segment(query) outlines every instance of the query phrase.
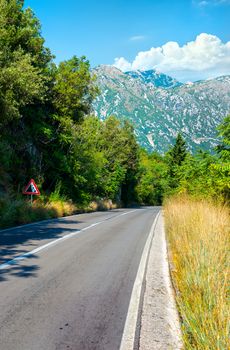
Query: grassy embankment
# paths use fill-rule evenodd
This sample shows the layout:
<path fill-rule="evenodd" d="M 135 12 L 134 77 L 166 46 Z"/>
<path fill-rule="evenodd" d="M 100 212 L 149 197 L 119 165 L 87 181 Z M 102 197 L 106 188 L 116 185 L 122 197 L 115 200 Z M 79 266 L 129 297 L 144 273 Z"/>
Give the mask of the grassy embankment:
<path fill-rule="evenodd" d="M 38 221 L 43 220 L 61 217 L 71 215 L 76 213 L 89 212 L 99 210 L 109 210 L 117 207 L 108 200 L 99 200 L 91 202 L 89 205 L 77 205 L 70 201 L 65 198 L 60 197 L 58 193 L 55 193 L 48 197 L 35 198 L 32 205 L 29 200 L 21 199 L 13 199 L 7 196 L 0 198 L 0 229 L 16 226 Z"/>
<path fill-rule="evenodd" d="M 229 313 L 229 305 L 227 300 L 229 269 L 229 231 L 230 225 L 228 208 L 221 205 L 212 203 L 208 201 L 196 200 L 188 198 L 170 198 L 165 204 L 165 213 L 166 227 L 169 245 L 169 254 L 172 265 L 171 273 L 176 292 L 176 298 L 180 315 L 181 316 L 183 337 L 186 350 L 225 350 L 229 349 L 229 325 L 228 321 Z"/>

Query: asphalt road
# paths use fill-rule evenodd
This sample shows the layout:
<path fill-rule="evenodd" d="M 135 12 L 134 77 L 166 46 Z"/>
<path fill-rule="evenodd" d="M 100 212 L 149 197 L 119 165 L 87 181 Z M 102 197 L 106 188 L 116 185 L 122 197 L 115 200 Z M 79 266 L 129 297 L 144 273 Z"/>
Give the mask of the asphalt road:
<path fill-rule="evenodd" d="M 0 231 L 0 350 L 63 350 L 67 349 L 76 350 L 119 350 L 133 286 L 141 258 L 143 249 L 153 222 L 159 210 L 156 206 L 137 209 L 122 209 L 105 212 L 99 212 L 74 216 L 67 218 L 44 222 L 10 230 Z M 11 261 L 18 256 L 25 256 L 22 260 Z M 66 239 L 56 240 L 63 237 L 69 237 Z M 32 250 L 32 254 L 24 255 Z"/>

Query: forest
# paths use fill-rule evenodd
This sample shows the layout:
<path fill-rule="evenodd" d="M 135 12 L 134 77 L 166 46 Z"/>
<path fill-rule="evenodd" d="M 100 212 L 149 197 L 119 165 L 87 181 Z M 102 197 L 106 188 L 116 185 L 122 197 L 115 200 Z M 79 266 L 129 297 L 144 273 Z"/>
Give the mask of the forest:
<path fill-rule="evenodd" d="M 169 145 L 167 154 L 148 153 L 138 145 L 132 125 L 127 121 L 121 122 L 112 115 L 103 122 L 93 115 L 92 102 L 100 92 L 96 84 L 96 77 L 92 75 L 89 61 L 84 57 L 75 56 L 57 65 L 51 52 L 45 45 L 40 23 L 31 9 L 24 9 L 23 1 L 15 0 L 0 0 L 0 226 L 5 227 L 51 217 L 69 214 L 79 209 L 93 208 L 93 203 L 110 201 L 119 206 L 138 205 L 160 205 L 166 197 L 178 193 L 189 194 L 196 197 L 211 198 L 221 202 L 229 202 L 230 136 L 230 115 L 225 119 L 218 129 L 219 137 L 219 146 L 209 152 L 201 151 L 194 155 L 188 152 L 182 133 L 178 132 L 174 145 Z M 31 178 L 35 179 L 42 195 L 36 198 L 32 206 L 22 192 L 24 187 Z"/>

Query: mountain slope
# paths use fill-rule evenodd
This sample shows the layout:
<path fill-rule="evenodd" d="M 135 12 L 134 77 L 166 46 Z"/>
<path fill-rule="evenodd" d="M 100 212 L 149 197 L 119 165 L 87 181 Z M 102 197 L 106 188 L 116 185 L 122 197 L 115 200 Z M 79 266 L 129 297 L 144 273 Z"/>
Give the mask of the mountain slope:
<path fill-rule="evenodd" d="M 230 76 L 226 76 L 206 81 L 201 81 L 191 84 L 185 84 L 170 88 L 155 87 L 153 83 L 143 80 L 143 72 L 141 79 L 139 74 L 127 74 L 114 67 L 108 66 L 99 66 L 93 71 L 97 76 L 97 82 L 101 91 L 101 95 L 97 99 L 94 104 L 95 113 L 103 120 L 110 115 L 115 115 L 119 118 L 129 119 L 133 123 L 139 143 L 148 150 L 156 150 L 160 152 L 165 152 L 172 144 L 178 132 L 182 132 L 188 144 L 189 149 L 193 151 L 199 148 L 206 149 L 211 149 L 216 145 L 217 141 L 216 127 L 221 123 L 223 119 L 230 110 Z"/>
<path fill-rule="evenodd" d="M 141 81 L 146 84 L 149 83 L 153 84 L 153 86 L 157 87 L 166 88 L 170 88 L 180 86 L 183 84 L 181 83 L 175 79 L 169 76 L 159 72 L 155 70 L 151 70 L 143 71 L 138 70 L 136 71 L 129 71 L 124 74 L 126 74 Z"/>

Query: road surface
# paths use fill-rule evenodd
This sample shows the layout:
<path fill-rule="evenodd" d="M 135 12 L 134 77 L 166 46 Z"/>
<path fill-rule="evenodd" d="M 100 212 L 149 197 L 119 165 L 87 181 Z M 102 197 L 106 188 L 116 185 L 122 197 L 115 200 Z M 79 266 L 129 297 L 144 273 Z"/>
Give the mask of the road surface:
<path fill-rule="evenodd" d="M 160 209 L 159 207 L 146 207 L 138 209 L 123 209 L 79 215 L 51 221 L 46 221 L 14 229 L 0 231 L 0 350 L 119 350 L 129 307 L 130 298 L 145 244 L 156 216 Z"/>

